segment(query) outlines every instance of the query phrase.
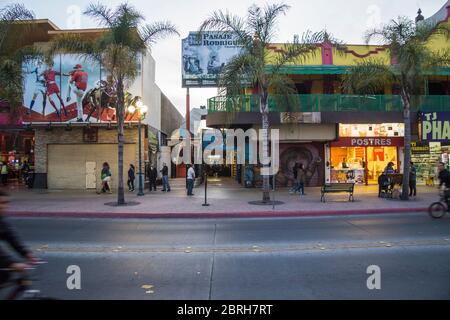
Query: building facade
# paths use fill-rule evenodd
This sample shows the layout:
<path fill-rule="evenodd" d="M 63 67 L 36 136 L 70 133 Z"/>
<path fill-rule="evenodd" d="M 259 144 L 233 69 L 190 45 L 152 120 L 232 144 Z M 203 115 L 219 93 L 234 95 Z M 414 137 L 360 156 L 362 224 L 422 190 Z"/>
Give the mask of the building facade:
<path fill-rule="evenodd" d="M 297 163 L 301 163 L 308 169 L 307 182 L 309 186 L 320 186 L 325 183 L 353 181 L 359 184 L 376 184 L 379 176 L 389 162 L 393 162 L 397 170 L 401 173 L 403 168 L 404 138 L 404 127 L 402 103 L 397 85 L 387 86 L 376 95 L 365 96 L 344 94 L 340 85 L 349 67 L 370 59 L 376 59 L 388 65 L 393 64 L 387 47 L 372 45 L 348 45 L 343 49 L 334 47 L 329 43 L 317 44 L 316 54 L 299 65 L 288 65 L 283 70 L 296 85 L 295 105 L 280 102 L 274 97 L 269 97 L 269 120 L 272 127 L 280 130 L 280 170 L 276 178 L 278 186 L 291 186 L 294 182 L 293 166 Z M 426 94 L 420 97 L 411 117 L 412 123 L 413 159 L 417 166 L 419 183 L 426 184 L 429 176 L 433 175 L 437 160 L 448 162 L 448 156 L 450 96 L 450 68 L 441 68 L 428 77 L 425 90 Z M 207 126 L 215 128 L 258 128 L 262 125 L 257 98 L 248 90 L 246 95 L 232 101 L 222 97 L 214 97 L 208 100 Z M 437 24 L 450 24 L 450 0 L 439 12 L 427 20 Z M 450 44 L 445 37 L 432 36 L 427 44 L 434 50 L 450 49 Z M 282 50 L 282 45 L 274 44 L 269 47 L 271 52 Z M 258 173 L 260 168 L 255 165 L 254 169 L 257 185 L 261 178 Z M 237 171 L 237 180 L 243 181 L 243 168 Z"/>
<path fill-rule="evenodd" d="M 20 166 L 25 160 L 30 163 L 34 172 L 34 187 L 39 188 L 64 189 L 94 189 L 99 187 L 102 164 L 108 162 L 113 172 L 113 187 L 115 187 L 118 180 L 114 173 L 117 169 L 117 128 L 115 110 L 112 100 L 104 100 L 104 94 L 108 88 L 108 75 L 102 66 L 92 61 L 82 60 L 76 55 L 58 55 L 53 58 L 52 65 L 37 62 L 32 65 L 24 65 L 24 106 L 12 117 L 7 102 L 2 101 L 0 117 L 0 147 L 2 160 L 10 165 L 11 179 L 20 177 Z M 139 68 L 137 78 L 126 88 L 131 97 L 139 97 L 143 104 L 148 107 L 148 112 L 141 120 L 141 148 L 142 172 L 150 163 L 160 169 L 162 151 L 167 144 L 167 135 L 181 124 L 183 118 L 167 96 L 158 87 L 155 80 L 156 63 L 149 48 L 146 54 L 136 57 Z M 62 30 L 50 21 L 44 19 L 32 21 L 15 26 L 23 39 L 21 46 L 31 45 L 44 48 L 56 37 L 62 34 L 75 34 L 91 39 L 101 36 L 105 29 L 88 29 Z M 124 178 L 127 178 L 128 165 L 132 164 L 138 169 L 139 157 L 139 116 L 135 113 L 126 113 L 125 121 Z M 68 80 L 73 78 L 72 74 L 79 69 L 86 72 L 89 80 L 81 102 L 76 99 L 74 88 Z M 31 25 L 33 32 L 26 33 L 23 25 Z M 95 101 L 99 102 L 99 106 L 93 107 Z"/>

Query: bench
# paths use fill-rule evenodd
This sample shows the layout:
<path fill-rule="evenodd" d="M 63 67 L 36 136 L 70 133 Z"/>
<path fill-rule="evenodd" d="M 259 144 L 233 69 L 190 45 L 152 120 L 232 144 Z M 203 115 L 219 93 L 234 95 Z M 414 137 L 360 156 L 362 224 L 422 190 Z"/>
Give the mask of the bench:
<path fill-rule="evenodd" d="M 354 188 L 355 183 L 334 183 L 330 184 L 326 184 L 322 187 L 321 192 L 321 202 L 325 202 L 325 194 L 328 193 L 343 193 L 345 192 L 350 194 L 349 197 L 349 201 L 354 202 L 354 196 L 353 198 Z"/>

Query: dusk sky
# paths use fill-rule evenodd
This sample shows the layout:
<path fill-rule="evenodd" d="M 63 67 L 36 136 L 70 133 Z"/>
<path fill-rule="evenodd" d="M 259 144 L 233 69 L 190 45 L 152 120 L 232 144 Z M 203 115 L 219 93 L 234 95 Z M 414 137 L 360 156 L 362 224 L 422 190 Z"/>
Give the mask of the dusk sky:
<path fill-rule="evenodd" d="M 348 0 L 344 1 L 332 0 L 316 0 L 312 1 L 300 0 L 286 0 L 291 7 L 287 15 L 280 20 L 277 42 L 292 41 L 294 34 L 301 34 L 307 30 L 318 31 L 326 28 L 337 38 L 347 43 L 362 43 L 365 30 L 387 21 L 400 15 L 416 18 L 418 7 L 421 8 L 425 17 L 432 15 L 444 5 L 445 0 Z M 145 16 L 148 22 L 163 20 L 168 20 L 174 23 L 179 29 L 181 37 L 174 37 L 158 42 L 153 48 L 153 55 L 157 62 L 156 80 L 159 87 L 167 95 L 184 116 L 185 100 L 185 90 L 181 86 L 181 38 L 185 38 L 189 32 L 197 30 L 202 21 L 214 10 L 228 10 L 241 16 L 245 14 L 248 7 L 254 3 L 263 5 L 267 1 L 243 0 L 229 0 L 225 1 L 213 0 L 168 0 L 164 1 L 146 0 L 130 0 L 129 2 L 138 8 Z M 40 0 L 4 1 L 0 0 L 0 5 L 16 2 L 22 3 L 34 12 L 37 18 L 48 18 L 61 28 L 88 28 L 98 26 L 90 18 L 79 15 L 91 1 L 87 0 Z M 206 105 L 208 99 L 216 94 L 216 89 L 191 89 L 191 107 Z M 124 0 L 112 0 L 110 1 L 99 1 L 110 6 L 115 6 Z"/>

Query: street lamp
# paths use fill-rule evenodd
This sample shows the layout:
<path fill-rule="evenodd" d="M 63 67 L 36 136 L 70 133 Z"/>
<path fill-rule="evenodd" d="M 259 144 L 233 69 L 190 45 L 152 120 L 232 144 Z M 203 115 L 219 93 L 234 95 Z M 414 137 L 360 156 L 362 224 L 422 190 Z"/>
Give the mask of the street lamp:
<path fill-rule="evenodd" d="M 139 151 L 139 189 L 138 196 L 143 196 L 145 195 L 143 190 L 142 165 L 142 150 L 141 125 L 141 120 L 144 119 L 148 111 L 148 107 L 147 106 L 143 104 L 143 102 L 139 100 L 134 104 L 136 105 L 130 105 L 128 108 L 128 112 L 133 115 L 136 111 L 138 114 L 138 130 L 139 132 L 138 137 L 139 141 L 138 145 Z"/>

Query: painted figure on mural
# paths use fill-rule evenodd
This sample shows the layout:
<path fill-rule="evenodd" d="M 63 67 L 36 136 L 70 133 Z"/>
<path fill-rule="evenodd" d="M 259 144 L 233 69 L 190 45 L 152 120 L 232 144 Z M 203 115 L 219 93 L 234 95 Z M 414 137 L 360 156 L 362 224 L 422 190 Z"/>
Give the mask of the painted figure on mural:
<path fill-rule="evenodd" d="M 87 88 L 88 82 L 88 77 L 89 77 L 88 73 L 84 71 L 82 65 L 78 64 L 74 66 L 73 70 L 70 74 L 69 87 L 72 87 L 72 91 L 76 94 L 77 112 L 77 122 L 83 122 L 83 106 L 82 101 Z M 70 100 L 70 96 L 66 97 Z"/>
<path fill-rule="evenodd" d="M 47 70 L 40 75 L 45 79 L 46 92 L 47 96 L 50 103 L 56 112 L 57 116 L 60 117 L 60 110 L 56 106 L 55 102 L 53 101 L 52 96 L 56 95 L 56 96 L 60 103 L 61 108 L 64 112 L 65 116 L 67 116 L 67 112 L 62 98 L 60 93 L 60 89 L 56 82 L 56 77 L 59 76 L 59 77 L 64 76 L 68 76 L 68 74 L 63 74 L 59 72 L 54 70 L 54 64 L 52 61 L 48 66 Z M 45 115 L 45 106 L 44 106 L 42 114 Z"/>
<path fill-rule="evenodd" d="M 47 90 L 45 78 L 43 76 L 43 70 L 41 70 L 43 65 L 42 62 L 39 61 L 36 66 L 33 70 L 29 72 L 30 76 L 34 74 L 35 80 L 35 85 L 31 102 L 30 103 L 29 109 L 26 114 L 31 114 L 37 98 L 40 94 L 41 95 L 43 100 L 42 103 L 42 110 L 45 110 L 46 105 L 47 101 Z"/>
<path fill-rule="evenodd" d="M 87 91 L 83 101 L 83 105 L 89 104 L 90 110 L 88 115 L 85 121 L 89 121 L 89 120 L 96 111 L 97 115 L 97 122 L 101 122 L 106 112 L 106 121 L 115 121 L 115 102 L 116 100 L 115 83 L 112 76 L 108 75 L 106 80 L 102 80 L 98 81 L 95 87 Z"/>
<path fill-rule="evenodd" d="M 321 168 L 323 155 L 320 151 L 319 147 L 314 144 L 307 144 L 300 146 L 280 146 L 280 172 L 277 176 L 277 184 L 284 186 L 291 186 L 296 185 L 296 178 L 293 169 L 296 164 L 303 164 L 303 168 L 305 172 L 305 186 L 314 186 L 319 185 L 323 182 L 324 176 L 324 168 L 322 171 Z"/>

